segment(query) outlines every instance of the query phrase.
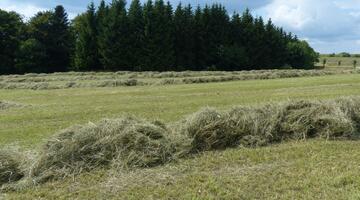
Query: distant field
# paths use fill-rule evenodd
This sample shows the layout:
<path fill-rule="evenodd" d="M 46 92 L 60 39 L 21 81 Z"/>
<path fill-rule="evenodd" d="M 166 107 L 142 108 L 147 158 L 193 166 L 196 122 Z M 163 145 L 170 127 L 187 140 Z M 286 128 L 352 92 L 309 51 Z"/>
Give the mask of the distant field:
<path fill-rule="evenodd" d="M 353 62 L 356 61 L 357 63 L 356 67 L 360 68 L 360 57 L 337 57 L 321 56 L 320 58 L 320 62 L 316 65 L 321 66 L 323 66 L 323 60 L 326 59 L 326 69 L 333 70 L 341 70 L 350 69 L 354 69 L 354 65 Z"/>
<path fill-rule="evenodd" d="M 237 148 L 225 151 L 204 153 L 192 159 L 187 159 L 174 163 L 150 169 L 141 169 L 130 172 L 118 172 L 103 170 L 84 174 L 73 179 L 52 182 L 30 189 L 1 196 L 11 199 L 87 199 L 92 198 L 105 199 L 109 198 L 120 199 L 276 199 L 355 199 L 359 198 L 360 172 L 358 165 L 360 161 L 360 142 L 315 140 L 307 142 L 294 142 L 256 149 L 245 149 Z M 327 99 L 360 94 L 360 74 L 339 74 L 323 76 L 285 78 L 266 80 L 250 80 L 196 84 L 157 84 L 110 87 L 93 87 L 37 90 L 21 89 L 0 89 L 0 101 L 6 101 L 9 108 L 0 111 L 0 145 L 16 145 L 23 149 L 37 151 L 46 139 L 58 131 L 73 125 L 97 121 L 103 118 L 115 118 L 127 115 L 133 115 L 150 120 L 159 119 L 165 122 L 173 122 L 206 106 L 224 109 L 237 105 L 254 105 L 287 100 L 304 99 Z M 71 75 L 44 77 L 46 79 L 73 81 L 78 81 Z M 159 78 L 155 75 L 141 78 L 151 82 L 158 82 Z M 107 74 L 93 74 L 88 76 L 95 80 Z M 217 76 L 209 72 L 202 77 Z M 131 73 L 122 76 L 135 78 Z M 18 80 L 25 77 L 12 77 L 12 80 Z M 165 78 L 176 78 L 171 75 Z M 195 77 L 188 73 L 187 77 Z"/>

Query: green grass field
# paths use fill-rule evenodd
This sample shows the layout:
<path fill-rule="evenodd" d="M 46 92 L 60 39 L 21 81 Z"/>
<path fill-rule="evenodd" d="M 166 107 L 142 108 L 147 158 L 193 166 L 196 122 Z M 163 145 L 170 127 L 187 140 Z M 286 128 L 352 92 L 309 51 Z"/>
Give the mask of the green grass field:
<path fill-rule="evenodd" d="M 304 142 L 291 142 L 268 147 L 253 149 L 233 149 L 222 151 L 204 153 L 200 155 L 155 168 L 126 171 L 100 170 L 64 180 L 52 182 L 29 189 L 0 195 L 0 197 L 11 199 L 175 199 L 346 199 L 360 199 L 360 152 L 359 141 L 336 141 L 314 140 Z M 173 122 L 206 106 L 224 109 L 237 105 L 253 105 L 292 99 L 329 99 L 342 96 L 360 95 L 360 74 L 342 74 L 325 76 L 276 79 L 270 80 L 253 80 L 198 84 L 152 85 L 129 87 L 81 88 L 48 90 L 28 90 L 14 89 L 0 90 L 0 99 L 23 105 L 0 111 L 0 145 L 16 145 L 25 150 L 36 151 L 46 139 L 58 131 L 73 125 L 97 121 L 103 118 L 115 118 L 127 115 L 133 115 L 151 120 L 158 119 L 167 122 Z"/>

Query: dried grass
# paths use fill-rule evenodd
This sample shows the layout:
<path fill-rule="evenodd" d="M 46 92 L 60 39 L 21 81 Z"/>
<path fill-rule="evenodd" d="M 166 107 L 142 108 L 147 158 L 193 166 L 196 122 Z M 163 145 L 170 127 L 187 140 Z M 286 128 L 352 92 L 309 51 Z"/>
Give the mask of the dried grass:
<path fill-rule="evenodd" d="M 359 124 L 360 114 L 360 98 L 342 98 L 331 101 L 299 101 L 271 104 L 260 107 L 237 107 L 225 112 L 220 112 L 210 108 L 202 110 L 190 116 L 182 123 L 181 134 L 185 134 L 192 139 L 191 152 L 196 152 L 208 150 L 222 149 L 239 145 L 246 146 L 261 146 L 288 140 L 299 140 L 313 138 L 338 139 L 351 139 L 358 138 L 360 134 Z"/>
<path fill-rule="evenodd" d="M 24 89 L 39 90 L 60 89 L 75 88 L 98 87 L 111 87 L 132 86 L 155 85 L 191 84 L 222 82 L 245 80 L 273 79 L 298 77 L 321 76 L 339 74 L 343 74 L 360 73 L 360 71 L 352 70 L 335 71 L 317 70 L 259 70 L 257 71 L 253 70 L 251 71 L 217 72 L 207 71 L 193 72 L 195 71 L 175 72 L 93 72 L 73 72 L 46 74 L 34 74 L 18 75 L 0 76 L 0 89 Z"/>
<path fill-rule="evenodd" d="M 349 140 L 358 139 L 360 135 L 360 97 L 355 97 L 321 101 L 311 101 L 307 100 L 273 103 L 261 106 L 246 106 L 235 107 L 226 111 L 221 111 L 211 108 L 205 108 L 191 115 L 180 121 L 167 125 L 159 121 L 150 122 L 132 117 L 112 120 L 104 120 L 96 124 L 90 123 L 85 125 L 72 127 L 61 132 L 47 142 L 29 171 L 28 182 L 42 183 L 52 179 L 58 179 L 77 175 L 83 172 L 101 168 L 122 169 L 130 169 L 152 167 L 170 162 L 180 157 L 188 157 L 199 152 L 237 147 L 258 147 L 291 140 L 303 140 L 314 138 Z"/>
<path fill-rule="evenodd" d="M 86 125 L 73 127 L 63 131 L 48 142 L 44 147 L 36 163 L 31 172 L 31 176 L 41 182 L 51 179 L 61 178 L 78 174 L 84 171 L 89 171 L 101 167 L 109 167 L 109 166 L 126 168 L 141 167 L 150 167 L 162 164 L 171 160 L 174 150 L 170 140 L 166 136 L 167 130 L 158 125 L 129 117 L 127 118 L 112 120 L 104 120 L 96 124 L 90 123 Z"/>
<path fill-rule="evenodd" d="M 20 168 L 21 163 L 20 162 L 19 158 L 16 153 L 8 150 L 7 151 L 0 149 L 0 186 L 16 181 L 20 180 L 24 175 Z"/>
<path fill-rule="evenodd" d="M 10 108 L 17 107 L 23 106 L 22 105 L 17 103 L 6 101 L 4 101 L 0 100 L 0 111 L 2 110 L 6 110 Z"/>

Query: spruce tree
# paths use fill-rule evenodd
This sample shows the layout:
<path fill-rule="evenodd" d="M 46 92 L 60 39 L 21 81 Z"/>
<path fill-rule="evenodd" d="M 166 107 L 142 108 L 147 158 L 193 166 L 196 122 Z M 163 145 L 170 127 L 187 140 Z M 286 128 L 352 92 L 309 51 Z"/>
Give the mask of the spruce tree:
<path fill-rule="evenodd" d="M 243 44 L 245 51 L 248 54 L 249 58 L 247 65 L 242 69 L 253 69 L 254 67 L 254 60 L 251 55 L 253 39 L 252 39 L 254 36 L 254 19 L 252 15 L 251 14 L 249 9 L 246 9 L 244 13 L 242 14 L 241 19 L 241 27 L 243 30 L 243 34 L 241 38 L 241 43 Z"/>
<path fill-rule="evenodd" d="M 49 52 L 49 45 L 54 44 L 51 32 L 52 32 L 52 25 L 51 21 L 53 16 L 53 12 L 49 11 L 45 12 L 40 12 L 30 19 L 27 26 L 27 36 L 21 43 L 17 55 L 16 62 L 16 66 L 21 73 L 28 73 L 32 72 L 37 73 L 45 73 L 54 72 L 54 67 L 51 61 L 52 58 Z"/>
<path fill-rule="evenodd" d="M 63 6 L 60 5 L 55 7 L 54 13 L 52 15 L 50 19 L 50 23 L 49 40 L 44 43 L 46 46 L 50 61 L 49 68 L 50 66 L 49 72 L 59 72 L 66 71 L 70 67 L 71 45 L 74 43 L 71 40 L 71 33 L 70 33 L 68 17 Z"/>
<path fill-rule="evenodd" d="M 173 23 L 172 8 L 169 3 L 166 6 L 162 0 L 156 0 L 154 6 L 151 0 L 149 0 L 144 7 L 144 24 L 145 22 L 144 47 L 145 61 L 143 69 L 147 70 L 160 71 L 165 71 L 170 69 L 174 69 L 174 50 Z"/>
<path fill-rule="evenodd" d="M 212 56 L 214 53 L 212 42 L 211 23 L 211 13 L 210 9 L 208 5 L 207 4 L 203 10 L 200 20 L 200 32 L 202 39 L 201 47 L 203 52 L 201 52 L 200 62 L 202 63 L 202 69 L 209 69 L 213 67 L 213 65 L 212 60 L 213 60 Z"/>
<path fill-rule="evenodd" d="M 267 44 L 266 43 L 266 39 L 264 22 L 262 18 L 263 17 L 259 17 L 255 19 L 254 24 L 252 40 L 251 41 L 252 45 L 250 48 L 249 55 L 251 55 L 253 61 L 252 63 L 253 69 L 259 69 L 266 68 L 263 66 L 268 66 L 271 64 L 269 56 L 270 50 Z"/>
<path fill-rule="evenodd" d="M 104 45 L 105 31 L 106 21 L 108 16 L 109 10 L 109 9 L 104 0 L 101 0 L 100 4 L 96 13 L 97 29 L 98 35 L 97 39 L 98 55 L 100 64 L 102 69 L 106 69 L 105 68 L 103 64 L 105 62 L 103 56 L 102 57 L 102 52 L 107 48 L 105 44 Z"/>
<path fill-rule="evenodd" d="M 218 4 L 215 4 L 211 7 L 210 12 L 210 19 L 211 17 L 210 24 L 210 48 L 211 48 L 209 52 L 211 65 L 216 67 L 217 70 L 225 70 L 225 66 L 222 65 L 223 61 L 223 55 L 225 51 L 226 46 L 229 44 L 229 36 L 230 20 L 228 15 L 225 9 L 222 5 Z"/>
<path fill-rule="evenodd" d="M 129 70 L 130 66 L 129 61 L 129 56 L 130 52 L 128 50 L 129 47 L 128 34 L 130 34 L 128 24 L 127 13 L 126 8 L 126 4 L 125 0 L 113 0 L 110 7 L 104 23 L 103 32 L 101 36 L 101 48 L 100 52 L 102 57 L 102 63 L 106 70 Z"/>
<path fill-rule="evenodd" d="M 24 27 L 24 25 L 21 19 L 20 15 L 14 12 L 10 12 L 4 11 L 0 9 L 0 48 L 0 74 L 16 73 L 17 71 L 15 68 L 16 55 L 21 39 L 21 32 Z"/>
<path fill-rule="evenodd" d="M 130 52 L 129 59 L 129 63 L 133 70 L 141 70 L 144 54 L 143 48 L 144 44 L 144 23 L 143 10 L 139 0 L 133 0 L 130 6 L 128 14 L 129 24 L 129 30 L 130 34 L 128 35 L 129 43 L 130 41 L 129 52 Z"/>
<path fill-rule="evenodd" d="M 174 49 L 173 18 L 173 12 L 172 7 L 169 2 L 165 5 L 164 0 L 156 0 L 154 8 L 155 20 L 155 40 L 157 47 L 157 56 L 156 54 L 157 65 L 155 68 L 156 71 L 161 71 L 174 70 L 174 64 L 175 60 L 174 53 Z"/>
<path fill-rule="evenodd" d="M 92 71 L 101 69 L 101 66 L 99 60 L 97 40 L 98 39 L 97 24 L 95 9 L 94 3 L 91 3 L 88 7 L 87 11 L 84 15 L 79 18 L 76 42 L 75 61 L 76 68 L 81 71 L 90 70 Z"/>
<path fill-rule="evenodd" d="M 74 19 L 70 28 L 65 9 L 61 6 L 57 6 L 54 11 L 41 12 L 31 19 L 25 26 L 17 14 L 0 11 L 0 33 L 4 39 L 0 40 L 0 44 L 6 47 L 6 51 L 0 49 L 0 73 L 27 72 L 45 72 L 66 71 L 70 65 L 70 58 L 74 61 L 79 70 L 150 70 L 157 71 L 180 70 L 224 70 L 267 69 L 280 68 L 288 65 L 297 68 L 312 68 L 319 55 L 305 42 L 298 39 L 296 35 L 287 32 L 273 24 L 270 19 L 266 24 L 261 17 L 254 18 L 248 9 L 241 15 L 235 13 L 230 17 L 224 7 L 220 4 L 206 5 L 203 9 L 199 7 L 194 12 L 190 5 L 185 6 L 179 5 L 174 12 L 169 2 L 165 4 L 163 0 L 148 0 L 142 8 L 139 0 L 133 0 L 127 12 L 125 0 L 113 0 L 109 6 L 102 0 L 97 12 L 93 3 L 89 5 L 87 12 L 80 15 Z"/>
<path fill-rule="evenodd" d="M 207 56 L 205 48 L 206 46 L 205 34 L 203 26 L 203 14 L 202 10 L 200 6 L 197 6 L 194 16 L 194 67 L 192 67 L 192 70 L 199 71 L 205 69 L 206 64 L 205 61 L 206 56 Z"/>
<path fill-rule="evenodd" d="M 174 42 L 176 62 L 177 70 L 194 69 L 195 63 L 195 42 L 194 38 L 195 34 L 194 17 L 191 6 L 189 5 L 184 8 L 182 7 L 181 2 L 175 11 L 174 18 L 174 22 L 175 44 Z"/>
<path fill-rule="evenodd" d="M 243 30 L 241 24 L 241 19 L 239 14 L 235 13 L 234 13 L 230 22 L 229 35 L 229 44 L 224 47 L 223 58 L 221 65 L 222 65 L 224 70 L 243 70 L 246 65 L 247 67 L 249 60 L 247 53 L 243 44 Z"/>

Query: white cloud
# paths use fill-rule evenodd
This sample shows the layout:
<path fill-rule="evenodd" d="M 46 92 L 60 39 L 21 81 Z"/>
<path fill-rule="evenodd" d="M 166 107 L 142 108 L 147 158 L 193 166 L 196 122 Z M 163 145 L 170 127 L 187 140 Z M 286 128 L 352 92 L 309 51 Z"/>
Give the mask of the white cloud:
<path fill-rule="evenodd" d="M 1 0 L 0 3 L 0 8 L 7 11 L 15 11 L 19 13 L 25 17 L 25 19 L 28 19 L 38 12 L 41 11 L 48 10 L 45 8 L 39 7 L 33 4 L 29 3 L 15 3 L 9 0 Z"/>
<path fill-rule="evenodd" d="M 52 9 L 57 5 L 56 3 L 50 7 L 42 5 L 40 5 L 36 2 L 26 1 L 28 2 L 22 2 L 11 0 L 0 0 L 0 9 L 2 9 L 8 11 L 14 11 L 20 14 L 24 17 L 25 20 L 27 20 L 34 16 L 37 12 L 44 11 Z M 66 7 L 70 7 L 70 13 L 68 10 L 68 15 L 69 19 L 72 19 L 78 15 L 78 12 L 81 12 L 78 7 L 70 6 L 72 7 L 64 5 Z M 84 6 L 83 10 L 86 10 L 86 6 Z M 58 3 L 61 4 L 61 2 Z M 75 12 L 73 11 L 76 10 Z"/>
<path fill-rule="evenodd" d="M 360 39 L 360 0 L 290 0 L 273 0 L 271 3 L 255 11 L 259 14 L 272 19 L 275 24 L 295 33 L 301 38 L 308 38 L 309 42 L 315 46 L 320 51 L 324 51 L 327 43 L 329 46 L 329 51 L 335 51 L 337 45 L 342 51 L 346 45 L 353 51 L 360 51 L 359 46 L 354 47 L 355 41 Z"/>

